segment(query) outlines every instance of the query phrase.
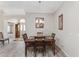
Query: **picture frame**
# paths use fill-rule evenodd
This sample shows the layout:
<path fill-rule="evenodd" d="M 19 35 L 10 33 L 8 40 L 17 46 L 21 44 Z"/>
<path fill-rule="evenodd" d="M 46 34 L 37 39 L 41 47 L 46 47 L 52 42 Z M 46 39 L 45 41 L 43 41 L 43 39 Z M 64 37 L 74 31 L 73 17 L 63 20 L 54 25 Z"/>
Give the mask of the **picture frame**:
<path fill-rule="evenodd" d="M 59 30 L 63 30 L 63 14 L 61 14 L 60 16 L 59 14 L 58 21 L 59 25 L 58 23 L 58 28 Z"/>
<path fill-rule="evenodd" d="M 35 20 L 35 27 L 38 28 L 44 28 L 44 18 L 40 17 L 36 17 Z"/>

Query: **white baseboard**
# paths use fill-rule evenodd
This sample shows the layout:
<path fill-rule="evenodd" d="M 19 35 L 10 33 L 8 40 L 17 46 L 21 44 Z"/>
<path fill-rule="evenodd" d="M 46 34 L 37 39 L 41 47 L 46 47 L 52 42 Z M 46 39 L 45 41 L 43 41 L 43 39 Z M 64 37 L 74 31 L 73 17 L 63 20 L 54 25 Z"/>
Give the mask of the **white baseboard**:
<path fill-rule="evenodd" d="M 67 54 L 69 53 L 66 53 L 66 51 L 62 49 L 61 49 L 63 53 L 64 53 L 66 57 L 71 57 Z"/>
<path fill-rule="evenodd" d="M 57 45 L 61 50 L 65 56 L 66 57 L 70 57 L 68 53 L 66 53 L 66 52 L 63 48 L 58 45 Z"/>

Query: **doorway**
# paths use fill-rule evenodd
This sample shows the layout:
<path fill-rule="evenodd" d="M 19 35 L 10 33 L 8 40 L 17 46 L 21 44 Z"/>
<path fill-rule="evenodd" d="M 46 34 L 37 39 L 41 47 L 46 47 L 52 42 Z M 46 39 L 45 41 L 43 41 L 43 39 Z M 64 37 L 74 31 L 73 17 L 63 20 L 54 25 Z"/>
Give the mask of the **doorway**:
<path fill-rule="evenodd" d="M 25 33 L 25 19 L 20 19 L 16 25 L 15 23 L 15 38 L 21 38 L 23 33 Z"/>
<path fill-rule="evenodd" d="M 16 23 L 18 24 L 15 24 L 15 38 L 20 38 L 20 23 Z"/>

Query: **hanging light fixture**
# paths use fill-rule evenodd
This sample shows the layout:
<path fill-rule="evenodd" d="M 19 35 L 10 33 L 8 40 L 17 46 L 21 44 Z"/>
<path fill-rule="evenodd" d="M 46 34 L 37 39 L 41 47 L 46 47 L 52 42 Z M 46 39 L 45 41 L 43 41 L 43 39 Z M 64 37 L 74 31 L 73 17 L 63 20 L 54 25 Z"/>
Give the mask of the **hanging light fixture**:
<path fill-rule="evenodd" d="M 41 5 L 42 1 L 38 1 L 38 6 L 39 4 L 38 9 L 39 7 L 39 12 L 41 12 Z"/>
<path fill-rule="evenodd" d="M 38 3 L 41 3 L 41 1 L 38 1 Z"/>

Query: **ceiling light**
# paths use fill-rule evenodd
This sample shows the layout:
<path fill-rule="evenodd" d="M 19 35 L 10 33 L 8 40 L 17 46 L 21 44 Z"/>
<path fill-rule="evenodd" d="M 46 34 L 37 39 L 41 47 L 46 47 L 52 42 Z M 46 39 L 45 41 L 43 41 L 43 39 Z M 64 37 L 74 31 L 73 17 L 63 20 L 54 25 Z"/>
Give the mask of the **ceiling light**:
<path fill-rule="evenodd" d="M 38 1 L 38 3 L 41 3 L 43 1 Z"/>

